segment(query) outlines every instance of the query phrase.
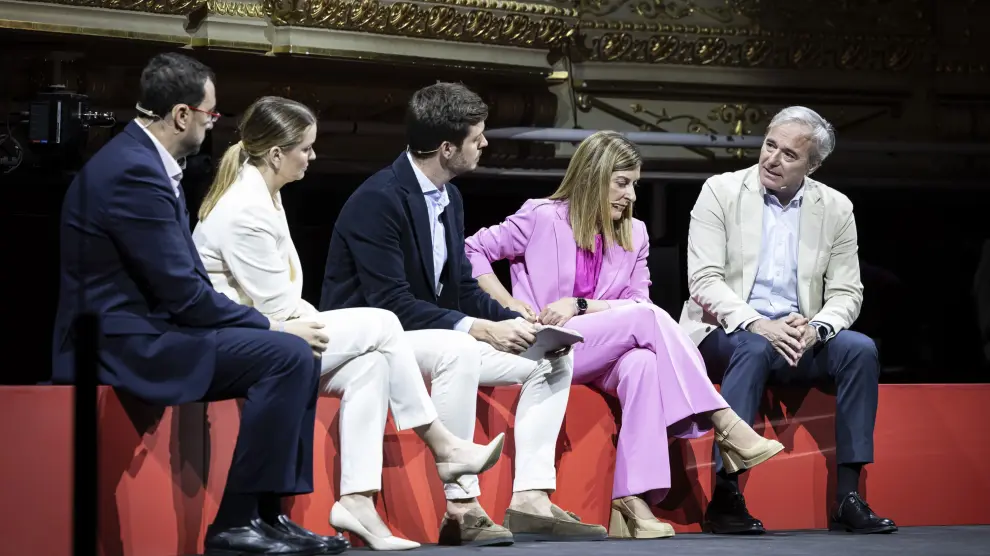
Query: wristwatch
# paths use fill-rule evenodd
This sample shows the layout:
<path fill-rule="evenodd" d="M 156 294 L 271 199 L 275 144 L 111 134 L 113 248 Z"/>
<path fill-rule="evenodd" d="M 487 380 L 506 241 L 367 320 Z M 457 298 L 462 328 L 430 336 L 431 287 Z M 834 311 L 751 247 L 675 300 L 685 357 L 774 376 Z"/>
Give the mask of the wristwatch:
<path fill-rule="evenodd" d="M 586 313 L 588 306 L 587 300 L 584 298 L 576 298 L 576 302 L 578 310 L 577 315 L 583 315 Z"/>
<path fill-rule="evenodd" d="M 829 335 L 830 330 L 828 326 L 823 323 L 814 322 L 816 323 L 811 323 L 816 329 L 819 342 L 824 343 L 827 339 Z"/>

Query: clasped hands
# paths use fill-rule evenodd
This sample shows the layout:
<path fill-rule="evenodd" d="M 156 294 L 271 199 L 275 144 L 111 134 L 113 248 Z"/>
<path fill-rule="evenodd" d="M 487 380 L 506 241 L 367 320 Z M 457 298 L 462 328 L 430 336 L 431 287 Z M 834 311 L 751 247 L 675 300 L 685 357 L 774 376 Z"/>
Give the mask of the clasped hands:
<path fill-rule="evenodd" d="M 578 310 L 576 298 L 570 297 L 566 297 L 558 300 L 549 304 L 537 315 L 533 308 L 529 304 L 514 298 L 505 307 L 516 312 L 523 316 L 523 318 L 532 323 L 536 323 L 546 325 L 563 326 L 569 320 L 576 315 Z"/>
<path fill-rule="evenodd" d="M 811 349 L 818 341 L 818 335 L 815 326 L 811 325 L 808 318 L 796 313 L 792 313 L 787 316 L 776 320 L 760 319 L 753 322 L 746 328 L 751 332 L 766 338 L 774 348 L 792 367 L 796 367 L 804 353 Z"/>

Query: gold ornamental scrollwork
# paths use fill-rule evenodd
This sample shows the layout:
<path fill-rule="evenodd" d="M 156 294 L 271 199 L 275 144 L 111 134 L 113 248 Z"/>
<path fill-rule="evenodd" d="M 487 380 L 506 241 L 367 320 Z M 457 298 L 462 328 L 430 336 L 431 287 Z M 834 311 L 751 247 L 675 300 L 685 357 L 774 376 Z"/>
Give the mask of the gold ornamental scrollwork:
<path fill-rule="evenodd" d="M 642 36 L 627 32 L 607 32 L 589 37 L 583 48 L 585 60 L 597 62 L 611 62 L 658 63 L 679 65 L 760 68 L 826 69 L 903 71 L 925 56 L 926 42 L 892 37 L 882 41 L 870 41 L 856 37 L 806 39 L 796 42 L 775 39 L 770 36 L 749 37 L 741 36 L 689 36 L 673 34 L 658 34 Z"/>
<path fill-rule="evenodd" d="M 543 2 L 530 2 L 495 0 L 419 0 L 423 3 L 454 6 L 487 10 L 497 10 L 530 14 L 570 18 L 578 16 L 578 10 L 570 6 L 574 3 L 570 0 L 563 2 L 555 2 L 559 5 L 553 5 L 554 0 L 543 0 Z"/>
<path fill-rule="evenodd" d="M 664 107 L 657 113 L 650 110 L 637 102 L 629 106 L 633 114 L 640 114 L 652 118 L 652 125 L 658 127 L 673 123 L 683 122 L 686 133 L 690 133 L 706 135 L 717 135 L 721 134 L 738 136 L 761 135 L 762 131 L 755 126 L 767 124 L 771 116 L 770 112 L 763 107 L 745 104 L 725 104 L 712 108 L 709 112 L 706 119 L 711 122 L 719 122 L 726 125 L 727 129 L 721 131 L 697 116 L 690 114 L 669 115 Z M 756 149 L 726 148 L 726 153 L 740 159 L 755 155 Z"/>
<path fill-rule="evenodd" d="M 527 2 L 504 0 L 27 0 L 42 3 L 186 16 L 209 13 L 270 20 L 275 24 L 460 42 L 500 45 L 564 53 L 574 62 L 605 62 L 776 69 L 825 69 L 902 72 L 922 68 L 945 73 L 988 73 L 990 58 L 973 42 L 945 45 L 945 36 L 966 37 L 976 33 L 976 24 L 990 9 L 972 0 L 965 0 L 964 29 L 933 31 L 931 24 L 939 10 L 949 10 L 948 4 L 919 0 L 845 0 L 836 3 L 817 0 L 531 0 Z"/>
<path fill-rule="evenodd" d="M 108 9 L 133 11 L 149 13 L 172 15 L 188 15 L 202 7 L 206 4 L 206 0 L 30 0 L 36 2 L 54 4 Z"/>
<path fill-rule="evenodd" d="M 904 71 L 921 63 L 929 63 L 938 43 L 929 22 L 934 20 L 934 3 L 923 0 L 845 0 L 841 2 L 822 2 L 818 0 L 572 0 L 580 15 L 575 50 L 579 61 L 636 63 L 753 68 L 866 70 L 871 71 Z M 554 0 L 562 5 L 570 0 Z"/>
<path fill-rule="evenodd" d="M 561 47 L 573 38 L 576 27 L 577 9 L 553 4 L 548 0 L 525 2 L 498 0 L 425 0 L 409 1 L 377 0 L 267 0 L 242 2 L 237 0 L 31 0 L 46 3 L 174 15 L 189 15 L 201 12 L 255 18 L 270 18 L 275 25 L 288 25 L 453 41 L 553 50 Z"/>
<path fill-rule="evenodd" d="M 711 122 L 719 121 L 730 126 L 726 134 L 733 135 L 762 135 L 763 130 L 752 127 L 759 124 L 764 126 L 769 123 L 771 113 L 763 107 L 746 104 L 723 104 L 710 110 L 708 118 Z"/>
<path fill-rule="evenodd" d="M 583 18 L 593 19 L 614 16 L 624 16 L 653 21 L 678 21 L 698 16 L 723 24 L 737 23 L 739 18 L 746 15 L 745 7 L 753 3 L 753 0 L 720 0 L 716 2 L 708 2 L 696 0 L 577 0 L 578 10 Z"/>
<path fill-rule="evenodd" d="M 560 4 L 576 5 L 582 19 L 630 22 L 688 22 L 765 28 L 777 31 L 803 32 L 824 31 L 849 33 L 886 31 L 899 33 L 912 32 L 926 32 L 931 30 L 929 23 L 932 19 L 932 3 L 927 0 L 847 0 L 832 2 L 817 0 L 553 0 Z"/>
<path fill-rule="evenodd" d="M 453 0 L 442 3 L 385 2 L 378 0 L 264 0 L 265 11 L 275 25 L 290 25 L 455 41 L 494 44 L 530 48 L 554 48 L 563 44 L 574 33 L 574 25 L 562 18 L 571 12 L 552 6 L 482 0 Z M 505 13 L 491 11 L 481 6 L 500 6 Z"/>
<path fill-rule="evenodd" d="M 259 2 L 242 2 L 235 0 L 206 0 L 206 6 L 208 13 L 213 14 L 227 16 L 258 18 L 266 17 L 265 9 L 263 4 Z"/>
<path fill-rule="evenodd" d="M 653 118 L 653 126 L 661 126 L 668 123 L 685 122 L 685 133 L 704 134 L 718 134 L 717 130 L 707 124 L 703 120 L 693 115 L 685 114 L 669 116 L 665 108 L 661 108 L 660 113 L 657 113 L 646 108 L 641 104 L 635 103 L 629 106 L 633 114 L 642 114 Z"/>
<path fill-rule="evenodd" d="M 762 135 L 762 129 L 754 127 L 758 125 L 765 127 L 770 121 L 771 113 L 763 107 L 744 104 L 725 104 L 711 109 L 708 115 L 709 121 L 718 121 L 729 126 L 727 134 L 737 136 Z M 756 155 L 756 149 L 727 148 L 726 152 L 739 159 Z"/>

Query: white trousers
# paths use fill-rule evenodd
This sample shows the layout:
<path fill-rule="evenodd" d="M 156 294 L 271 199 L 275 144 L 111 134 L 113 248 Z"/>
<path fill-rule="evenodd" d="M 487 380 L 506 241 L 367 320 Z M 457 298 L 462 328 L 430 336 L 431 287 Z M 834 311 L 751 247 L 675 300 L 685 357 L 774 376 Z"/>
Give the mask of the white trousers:
<path fill-rule="evenodd" d="M 431 396 L 442 423 L 456 436 L 473 441 L 476 417 L 477 386 L 496 386 L 523 384 L 515 416 L 515 474 L 513 491 L 540 490 L 556 490 L 555 450 L 566 409 L 573 370 L 573 353 L 555 360 L 533 361 L 501 351 L 462 332 L 450 330 L 422 330 L 405 332 L 423 375 L 432 381 Z M 476 497 L 481 493 L 476 475 L 463 478 L 470 488 L 464 489 L 457 484 L 445 484 L 446 499 L 464 499 Z"/>
<path fill-rule="evenodd" d="M 380 490 L 383 461 L 383 437 L 388 409 L 392 411 L 394 423 L 400 431 L 432 423 L 438 416 L 422 379 L 417 361 L 397 317 L 391 312 L 373 308 L 353 308 L 318 313 L 314 319 L 326 326 L 321 330 L 329 336 L 329 347 L 322 355 L 322 391 L 341 394 L 339 426 L 341 465 L 340 495 Z"/>

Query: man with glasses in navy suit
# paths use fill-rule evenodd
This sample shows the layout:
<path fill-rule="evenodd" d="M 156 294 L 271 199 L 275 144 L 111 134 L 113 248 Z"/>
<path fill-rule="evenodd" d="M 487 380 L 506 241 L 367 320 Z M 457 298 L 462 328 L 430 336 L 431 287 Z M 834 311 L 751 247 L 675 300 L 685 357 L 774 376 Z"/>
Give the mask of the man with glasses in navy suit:
<path fill-rule="evenodd" d="M 197 152 L 217 117 L 213 72 L 202 63 L 176 53 L 155 56 L 141 72 L 139 116 L 109 142 L 81 169 L 65 195 L 61 217 L 60 290 L 53 342 L 53 379 L 57 384 L 75 381 L 74 355 L 77 348 L 72 324 L 85 312 L 100 315 L 98 381 L 155 405 L 177 405 L 189 402 L 244 398 L 240 430 L 219 512 L 205 535 L 206 553 L 315 555 L 340 553 L 348 545 L 340 538 L 319 536 L 292 522 L 282 511 L 282 497 L 312 492 L 312 447 L 320 365 L 316 356 L 326 348 L 327 340 L 315 323 L 274 324 L 254 309 L 238 304 L 213 290 L 191 238 L 180 161 Z"/>

